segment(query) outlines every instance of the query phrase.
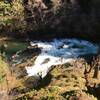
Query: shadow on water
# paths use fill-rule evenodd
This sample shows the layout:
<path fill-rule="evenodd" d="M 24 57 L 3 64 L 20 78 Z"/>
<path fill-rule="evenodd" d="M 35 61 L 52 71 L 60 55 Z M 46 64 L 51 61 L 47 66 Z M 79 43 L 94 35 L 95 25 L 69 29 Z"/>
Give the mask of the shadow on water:
<path fill-rule="evenodd" d="M 7 40 L 9 41 L 4 41 L 0 42 L 0 48 L 1 50 L 1 45 L 4 44 L 8 45 L 7 46 L 6 51 L 5 49 L 6 57 L 9 58 L 15 53 L 20 50 L 22 50 L 26 49 L 26 48 L 28 45 L 28 43 L 26 42 L 14 40 Z"/>

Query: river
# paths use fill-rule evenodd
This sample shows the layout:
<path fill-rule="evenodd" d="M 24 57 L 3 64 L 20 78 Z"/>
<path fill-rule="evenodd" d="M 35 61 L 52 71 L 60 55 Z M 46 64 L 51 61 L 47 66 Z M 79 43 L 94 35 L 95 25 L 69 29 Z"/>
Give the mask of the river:
<path fill-rule="evenodd" d="M 29 77 L 30 76 L 37 76 L 43 78 L 45 77 L 51 68 L 52 66 L 66 64 L 64 63 L 70 62 L 76 59 L 76 58 L 84 56 L 84 57 L 88 55 L 89 56 L 96 55 L 98 53 L 99 47 L 98 45 L 91 42 L 85 40 L 71 39 L 53 39 L 48 41 L 44 40 L 45 41 L 34 40 L 30 42 L 31 44 L 29 45 L 34 46 L 38 45 L 36 46 L 41 49 L 41 53 L 38 55 L 37 56 L 36 61 L 35 59 L 34 65 L 30 66 L 25 66 L 26 71 Z M 16 53 L 16 52 L 25 50 L 29 44 L 30 43 L 19 41 L 4 41 L 1 43 L 0 44 L 7 44 L 6 53 L 7 60 L 8 58 L 9 60 L 11 56 Z M 22 55 L 20 54 L 17 60 L 17 61 L 14 62 L 18 64 L 20 64 L 24 57 L 29 56 L 29 53 L 25 54 L 24 52 L 24 56 L 22 53 Z"/>
<path fill-rule="evenodd" d="M 26 66 L 26 69 L 28 76 L 35 76 L 43 78 L 45 77 L 53 65 L 57 65 L 64 64 L 68 62 L 70 62 L 75 59 L 82 56 L 90 55 L 94 55 L 98 53 L 99 47 L 98 45 L 91 42 L 85 40 L 71 39 L 52 39 L 52 40 L 48 42 L 46 41 L 32 41 L 31 44 L 33 46 L 37 45 L 41 50 L 41 52 L 37 57 L 33 66 Z"/>

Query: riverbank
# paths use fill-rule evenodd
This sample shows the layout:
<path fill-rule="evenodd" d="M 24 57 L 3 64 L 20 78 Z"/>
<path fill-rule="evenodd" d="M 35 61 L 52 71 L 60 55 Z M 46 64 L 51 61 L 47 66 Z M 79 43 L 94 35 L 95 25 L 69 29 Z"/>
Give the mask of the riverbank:
<path fill-rule="evenodd" d="M 17 100 L 22 100 L 26 98 L 29 100 L 35 99 L 38 100 L 42 100 L 47 99 L 47 100 L 51 99 L 56 100 L 64 100 L 68 99 L 69 100 L 71 98 L 75 99 L 75 98 L 84 100 L 85 97 L 85 100 L 99 100 L 99 94 L 98 96 L 99 90 L 99 86 L 100 80 L 98 79 L 93 78 L 94 70 L 91 71 L 88 75 L 88 86 L 87 88 L 86 83 L 85 75 L 84 73 L 86 64 L 87 64 L 87 68 L 89 68 L 89 66 L 84 59 L 77 59 L 76 61 L 72 63 L 68 63 L 63 65 L 54 66 L 54 67 L 44 79 L 40 79 L 38 82 L 34 77 L 26 77 L 26 75 L 18 78 L 16 78 L 22 80 L 23 85 L 18 86 L 20 87 L 15 87 L 15 88 L 11 90 L 10 95 L 11 95 L 15 96 L 13 98 Z M 20 74 L 22 71 L 22 75 L 25 73 L 22 70 L 24 66 L 20 66 Z M 17 75 L 19 74 L 18 72 Z M 97 97 L 98 99 L 95 98 Z"/>
<path fill-rule="evenodd" d="M 52 66 L 52 68 L 49 72 L 46 77 L 42 79 L 43 78 L 38 79 L 38 77 L 32 77 L 34 76 L 29 77 L 25 69 L 26 66 L 32 66 L 35 61 L 37 57 L 41 52 L 35 53 L 37 52 L 34 52 L 30 53 L 29 57 L 24 57 L 19 59 L 23 59 L 23 61 L 22 63 L 15 66 L 10 63 L 9 64 L 11 65 L 7 65 L 7 69 L 10 69 L 10 73 L 11 73 L 15 76 L 11 76 L 14 78 L 9 78 L 8 76 L 7 80 L 10 82 L 14 81 L 14 83 L 13 85 L 9 83 L 8 85 L 10 85 L 9 88 L 9 95 L 7 92 L 7 96 L 17 100 L 21 100 L 26 98 L 29 100 L 35 99 L 38 100 L 50 99 L 59 100 L 65 100 L 68 98 L 83 98 L 83 99 L 84 100 L 84 98 L 88 98 L 87 100 L 94 100 L 94 96 L 98 98 L 99 95 L 97 94 L 100 92 L 95 92 L 96 90 L 99 91 L 99 85 L 100 81 L 98 77 L 98 79 L 93 78 L 94 70 L 94 68 L 88 75 L 88 80 L 89 84 L 87 88 L 86 84 L 87 80 L 86 80 L 84 72 L 85 70 L 85 66 L 87 66 L 87 68 L 90 68 L 90 66 L 85 59 L 80 59 L 82 58 L 77 59 L 74 62 L 56 65 Z M 12 49 L 13 49 L 17 46 L 19 49 L 16 50 L 22 50 L 23 42 L 22 42 L 20 47 L 19 45 L 21 44 L 18 41 L 16 45 L 16 40 L 14 43 L 14 47 L 13 45 L 10 50 L 13 51 Z M 25 44 L 24 43 L 25 47 L 23 50 L 28 46 Z M 47 60 L 43 63 L 47 63 L 49 61 Z M 10 47 L 13 44 L 11 40 L 11 44 Z M 83 46 L 78 46 L 81 48 L 83 48 Z M 7 88 L 4 90 L 7 91 Z M 44 45 L 44 47 L 48 47 L 46 46 Z M 1 65 L 2 67 L 2 63 L 0 63 Z M 2 85 L 0 84 L 2 86 L 4 86 L 4 84 Z M 71 40 L 70 42 L 72 42 Z M 29 54 L 28 52 L 27 54 Z M 7 63 L 6 61 L 5 63 Z M 95 63 L 94 61 L 93 63 Z M 43 46 L 43 43 L 42 44 Z M 83 96 L 80 96 L 81 95 Z"/>

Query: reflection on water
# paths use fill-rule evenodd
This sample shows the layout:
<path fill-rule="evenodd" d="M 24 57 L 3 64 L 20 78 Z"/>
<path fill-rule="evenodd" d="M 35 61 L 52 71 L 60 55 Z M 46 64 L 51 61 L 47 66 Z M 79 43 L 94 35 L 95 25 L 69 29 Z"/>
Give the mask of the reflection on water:
<path fill-rule="evenodd" d="M 6 50 L 6 54 L 7 58 L 11 57 L 13 54 L 20 50 L 22 50 L 26 49 L 26 48 L 28 45 L 28 43 L 20 41 L 12 41 L 14 40 L 10 41 L 11 40 L 7 41 L 3 41 L 1 44 L 0 42 L 0 48 L 2 44 L 6 44 L 7 46 Z"/>

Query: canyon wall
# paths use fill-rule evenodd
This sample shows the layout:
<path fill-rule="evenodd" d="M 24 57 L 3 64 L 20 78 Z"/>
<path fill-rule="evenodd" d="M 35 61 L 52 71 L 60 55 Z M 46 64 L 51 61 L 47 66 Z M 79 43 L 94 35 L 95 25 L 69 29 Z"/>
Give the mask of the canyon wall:
<path fill-rule="evenodd" d="M 100 1 L 98 0 L 22 0 L 7 0 L 3 1 L 0 1 L 0 5 L 2 5 L 0 8 L 0 18 L 1 16 L 0 23 L 0 28 L 1 32 L 0 34 L 4 33 L 6 34 L 20 36 L 25 36 L 36 37 L 40 37 L 41 35 L 45 37 L 54 36 L 71 37 L 90 38 L 98 39 L 99 41 L 100 35 Z"/>

